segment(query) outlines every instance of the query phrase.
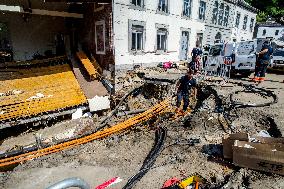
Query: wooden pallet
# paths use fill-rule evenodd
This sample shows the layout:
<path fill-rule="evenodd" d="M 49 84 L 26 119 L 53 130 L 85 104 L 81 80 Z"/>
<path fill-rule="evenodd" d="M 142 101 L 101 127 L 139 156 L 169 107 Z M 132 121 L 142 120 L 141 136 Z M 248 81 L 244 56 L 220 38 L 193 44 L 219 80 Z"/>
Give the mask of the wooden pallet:
<path fill-rule="evenodd" d="M 73 73 L 71 67 L 67 64 L 62 65 L 25 69 L 6 69 L 5 72 L 1 72 L 0 77 L 0 121 L 37 115 L 41 113 L 52 111 L 75 106 L 86 103 L 86 98 L 81 90 L 79 85 Z"/>

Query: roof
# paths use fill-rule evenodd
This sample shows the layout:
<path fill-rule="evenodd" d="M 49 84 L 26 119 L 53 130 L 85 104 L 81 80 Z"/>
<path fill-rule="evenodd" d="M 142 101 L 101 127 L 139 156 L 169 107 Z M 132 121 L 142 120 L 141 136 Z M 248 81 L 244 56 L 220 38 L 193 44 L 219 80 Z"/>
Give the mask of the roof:
<path fill-rule="evenodd" d="M 259 12 L 257 11 L 259 10 L 254 7 L 250 5 L 244 0 L 237 0 L 237 5 L 246 9 L 255 13 Z"/>
<path fill-rule="evenodd" d="M 257 23 L 258 27 L 283 27 L 284 29 L 284 25 L 281 24 L 276 22 L 266 22 L 262 23 L 258 23 L 258 25 Z"/>

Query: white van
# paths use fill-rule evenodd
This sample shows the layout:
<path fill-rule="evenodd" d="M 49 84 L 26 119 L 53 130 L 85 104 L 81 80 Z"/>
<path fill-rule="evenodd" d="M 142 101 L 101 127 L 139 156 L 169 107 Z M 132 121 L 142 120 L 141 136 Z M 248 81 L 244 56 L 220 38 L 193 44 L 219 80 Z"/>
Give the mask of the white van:
<path fill-rule="evenodd" d="M 227 64 L 227 66 L 229 66 L 231 70 L 231 74 L 239 74 L 243 76 L 243 77 L 247 77 L 253 73 L 255 69 L 256 55 L 255 56 L 256 51 L 257 43 L 256 39 L 251 41 L 245 41 L 237 43 L 221 43 L 212 45 L 210 49 L 209 54 L 208 61 L 206 62 L 207 68 L 212 69 L 210 70 L 214 69 L 220 65 L 217 64 Z M 216 58 L 219 60 L 220 61 L 216 61 Z M 211 60 L 215 60 L 215 61 L 211 61 Z"/>

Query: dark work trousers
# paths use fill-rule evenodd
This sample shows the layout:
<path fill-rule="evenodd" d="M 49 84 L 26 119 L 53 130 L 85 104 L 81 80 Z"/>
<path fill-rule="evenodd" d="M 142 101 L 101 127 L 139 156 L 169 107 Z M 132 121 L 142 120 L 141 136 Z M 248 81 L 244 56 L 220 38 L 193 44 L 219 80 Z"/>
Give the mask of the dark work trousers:
<path fill-rule="evenodd" d="M 265 77 L 265 76 L 269 62 L 269 60 L 260 60 L 257 66 L 256 67 L 255 72 L 255 76 L 258 77 Z"/>
<path fill-rule="evenodd" d="M 177 107 L 180 107 L 182 99 L 183 99 L 183 104 L 184 102 L 183 107 L 183 111 L 186 111 L 189 105 L 189 93 L 185 93 L 181 91 L 177 93 Z"/>

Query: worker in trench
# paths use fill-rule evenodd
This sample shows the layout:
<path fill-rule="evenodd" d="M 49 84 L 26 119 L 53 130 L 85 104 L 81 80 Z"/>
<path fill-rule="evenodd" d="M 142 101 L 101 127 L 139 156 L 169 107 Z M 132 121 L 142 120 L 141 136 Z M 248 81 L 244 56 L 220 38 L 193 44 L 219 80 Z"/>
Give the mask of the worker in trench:
<path fill-rule="evenodd" d="M 196 98 L 196 90 L 197 82 L 195 78 L 193 77 L 194 71 L 190 69 L 189 68 L 186 74 L 187 75 L 182 76 L 177 83 L 176 87 L 177 95 L 177 100 L 176 104 L 177 108 L 176 109 L 176 113 L 180 113 L 183 115 L 185 115 L 187 111 L 189 104 L 189 99 L 191 95 L 195 100 Z M 180 108 L 182 99 L 183 101 L 183 107 L 182 111 Z"/>

